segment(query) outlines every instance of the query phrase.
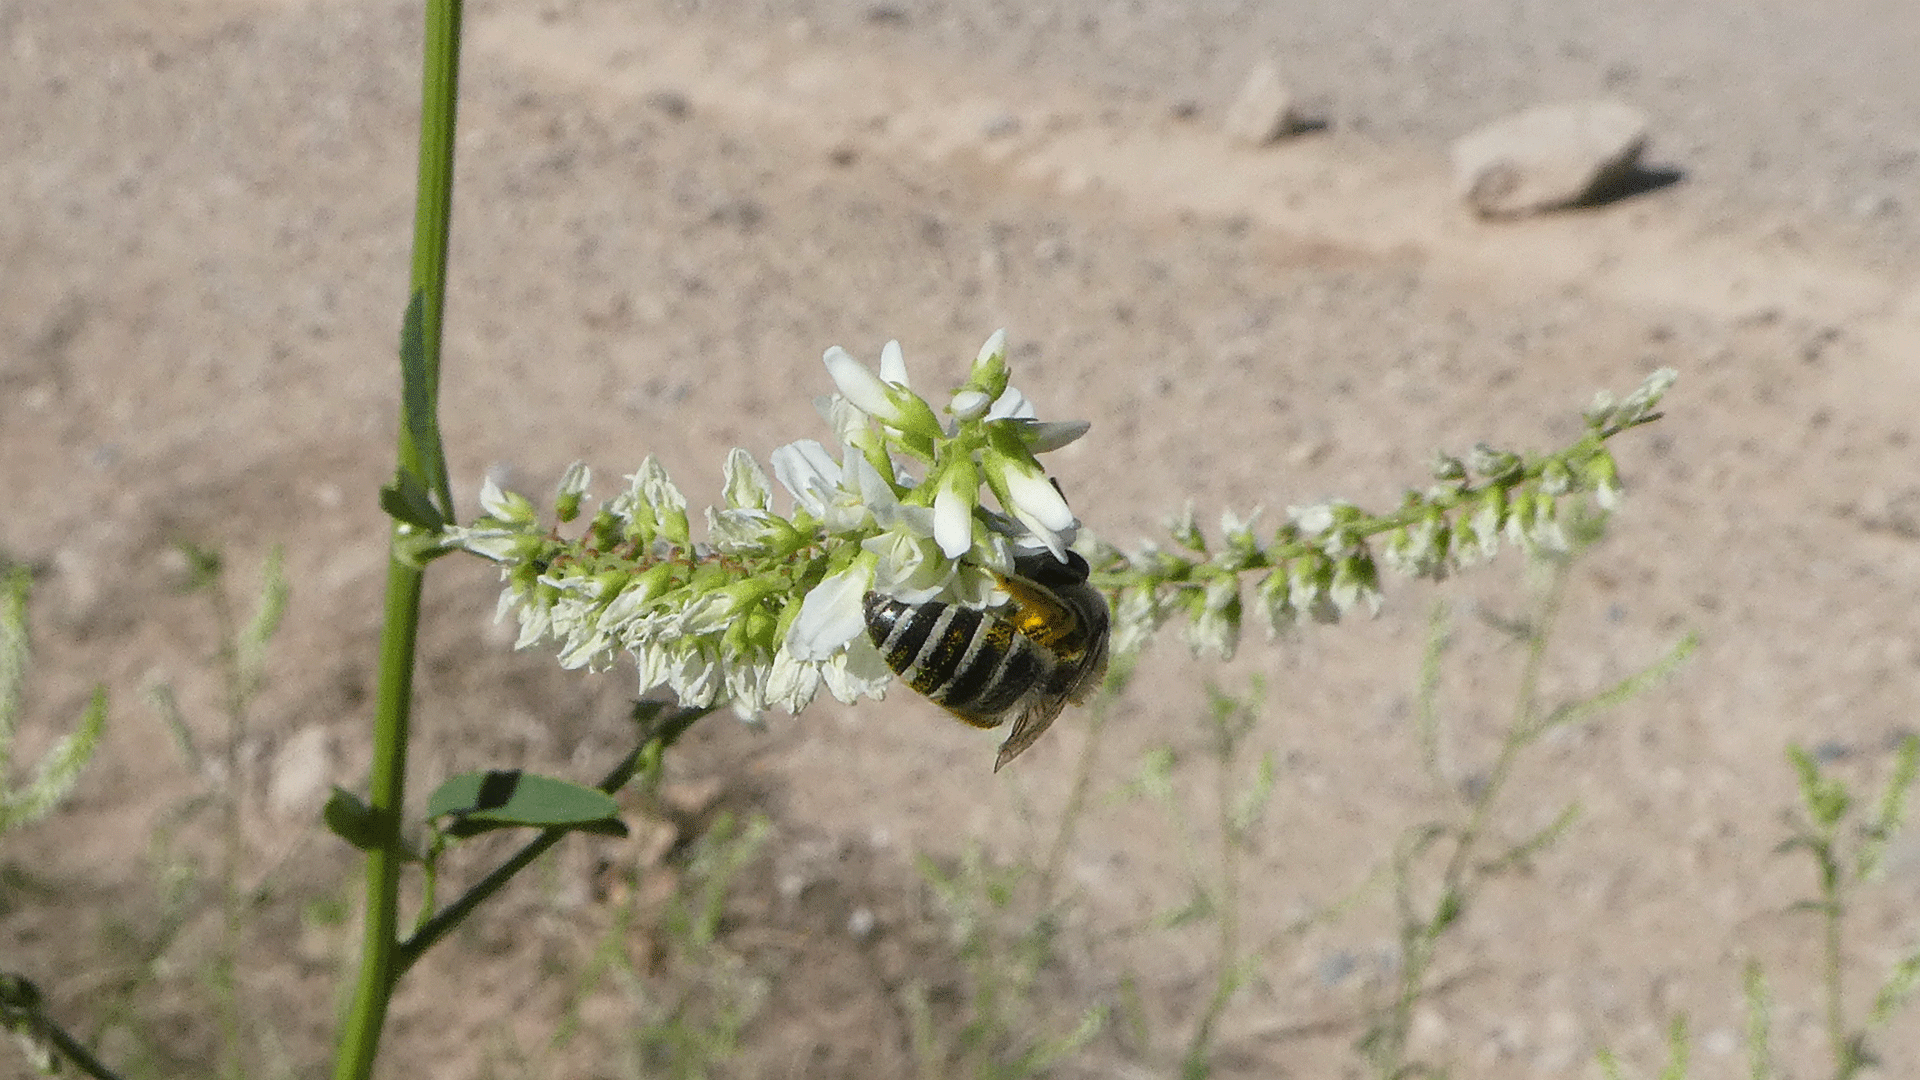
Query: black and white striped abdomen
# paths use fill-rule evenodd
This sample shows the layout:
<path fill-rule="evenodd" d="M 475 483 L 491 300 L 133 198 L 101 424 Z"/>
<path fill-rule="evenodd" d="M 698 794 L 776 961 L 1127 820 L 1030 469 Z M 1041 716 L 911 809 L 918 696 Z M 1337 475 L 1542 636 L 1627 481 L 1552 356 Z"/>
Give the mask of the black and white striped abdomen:
<path fill-rule="evenodd" d="M 1055 656 L 991 612 L 938 602 L 910 604 L 873 591 L 865 597 L 864 611 L 869 636 L 887 663 L 910 687 L 972 725 L 990 728 L 1006 722 L 1021 701 L 1036 690 L 1046 692 L 1063 679 L 1071 682 L 1072 672 Z"/>

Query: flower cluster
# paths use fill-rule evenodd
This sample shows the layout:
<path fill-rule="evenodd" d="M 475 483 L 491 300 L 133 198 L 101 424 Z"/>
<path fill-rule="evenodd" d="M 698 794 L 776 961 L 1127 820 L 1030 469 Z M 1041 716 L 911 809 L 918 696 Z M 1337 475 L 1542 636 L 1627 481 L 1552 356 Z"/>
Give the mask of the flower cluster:
<path fill-rule="evenodd" d="M 1620 490 L 1617 467 L 1604 442 L 1618 433 L 1658 418 L 1656 406 L 1677 375 L 1662 368 L 1622 401 L 1603 393 L 1585 413 L 1586 433 L 1577 443 L 1557 453 L 1530 457 L 1480 444 L 1464 460 L 1439 454 L 1432 465 L 1434 484 L 1423 491 L 1409 491 L 1396 511 L 1374 515 L 1342 500 L 1288 509 L 1288 520 L 1265 542 L 1255 531 L 1258 509 L 1244 520 L 1230 512 L 1222 517 L 1219 546 L 1210 545 L 1189 508 L 1168 523 L 1174 551 L 1147 544 L 1130 556 L 1102 544 L 1089 555 L 1094 583 L 1114 597 L 1113 649 L 1118 655 L 1139 650 L 1173 614 L 1185 614 L 1185 638 L 1195 653 L 1231 657 L 1237 646 L 1248 599 L 1243 596 L 1242 575 L 1258 575 L 1250 594 L 1272 637 L 1302 621 L 1333 622 L 1359 606 L 1379 611 L 1379 568 L 1433 580 L 1495 556 L 1503 541 L 1532 553 L 1566 552 L 1587 522 L 1617 506 Z"/>
<path fill-rule="evenodd" d="M 1063 560 L 1080 524 L 1036 458 L 1081 436 L 1087 424 L 1039 422 L 1030 401 L 1009 383 L 1003 331 L 989 338 L 939 419 L 930 403 L 912 389 L 897 341 L 883 349 L 877 374 L 836 346 L 823 359 L 839 392 L 817 402 L 839 445 L 839 456 L 814 439 L 784 445 L 770 455 L 774 477 L 793 497 L 789 513 L 775 512 L 768 476 L 746 451 L 734 449 L 725 465 L 724 506 L 707 509 L 704 539 L 695 541 L 685 498 L 651 456 L 572 538 L 544 525 L 530 501 L 488 482 L 482 493 L 483 519 L 443 534 L 446 543 L 500 562 L 506 584 L 499 610 L 520 620 L 519 647 L 555 641 L 564 667 L 608 667 L 624 654 L 635 660 L 643 692 L 665 684 L 688 706 L 727 704 L 749 718 L 776 704 L 797 713 L 824 688 L 844 703 L 883 695 L 891 674 L 864 632 L 864 597 L 872 590 L 912 603 L 934 600 L 983 606 L 1005 599 L 997 574 L 1010 572 L 1017 556 L 1044 550 Z M 575 464 L 559 484 L 552 515 L 563 524 L 577 519 L 588 490 L 589 470 Z M 983 483 L 1000 509 L 982 505 Z"/>

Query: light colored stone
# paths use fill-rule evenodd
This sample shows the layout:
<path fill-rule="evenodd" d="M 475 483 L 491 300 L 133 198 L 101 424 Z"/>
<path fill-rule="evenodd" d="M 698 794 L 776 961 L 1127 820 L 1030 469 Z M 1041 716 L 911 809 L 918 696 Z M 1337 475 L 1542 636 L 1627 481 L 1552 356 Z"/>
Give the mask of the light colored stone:
<path fill-rule="evenodd" d="M 1451 154 L 1458 194 L 1481 216 L 1518 216 L 1576 205 L 1630 175 L 1646 142 L 1648 122 L 1643 112 L 1617 101 L 1603 100 L 1540 106 L 1490 123 L 1454 141 Z"/>
<path fill-rule="evenodd" d="M 1262 62 L 1250 74 L 1238 96 L 1225 115 L 1222 126 L 1226 135 L 1235 142 L 1254 147 L 1262 146 L 1295 132 L 1300 127 L 1293 94 L 1283 81 L 1277 66 L 1271 62 Z"/>
<path fill-rule="evenodd" d="M 335 764 L 328 731 L 324 726 L 316 725 L 301 730 L 285 742 L 275 756 L 267 793 L 268 806 L 273 813 L 288 818 L 304 816 L 317 811 L 329 790 Z"/>

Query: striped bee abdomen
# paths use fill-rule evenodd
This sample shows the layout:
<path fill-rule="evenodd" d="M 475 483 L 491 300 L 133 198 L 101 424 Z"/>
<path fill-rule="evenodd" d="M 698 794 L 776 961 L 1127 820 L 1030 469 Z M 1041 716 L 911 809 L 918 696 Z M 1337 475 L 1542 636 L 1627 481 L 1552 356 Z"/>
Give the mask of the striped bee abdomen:
<path fill-rule="evenodd" d="M 999 583 L 1009 598 L 999 607 L 983 610 L 938 601 L 906 602 L 876 591 L 865 594 L 863 609 L 868 636 L 890 669 L 912 688 L 963 721 L 985 729 L 1013 722 L 1012 732 L 1002 746 L 996 769 L 1033 743 L 1069 701 L 1080 701 L 1098 682 L 1105 669 L 1109 621 L 1105 599 L 1087 583 L 1089 567 L 1081 557 L 1070 552 L 1063 561 L 1042 553 L 1021 557 L 1016 573 L 999 575 Z"/>

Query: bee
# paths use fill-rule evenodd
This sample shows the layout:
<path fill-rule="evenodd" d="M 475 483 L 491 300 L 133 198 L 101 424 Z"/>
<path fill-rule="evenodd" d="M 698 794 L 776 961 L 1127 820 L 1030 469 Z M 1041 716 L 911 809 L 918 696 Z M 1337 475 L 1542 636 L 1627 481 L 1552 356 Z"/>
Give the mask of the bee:
<path fill-rule="evenodd" d="M 1090 569 L 1083 557 L 1069 551 L 1065 563 L 1045 552 L 1018 557 L 1013 574 L 996 575 L 1011 599 L 1005 606 L 984 610 L 941 602 L 907 603 L 875 591 L 863 597 L 867 633 L 892 671 L 915 690 L 971 726 L 992 730 L 1012 719 L 1013 727 L 997 753 L 995 772 L 1034 743 L 1069 702 L 1080 703 L 1100 681 L 1107 665 L 1110 619 L 1105 598 L 1088 583 Z"/>

